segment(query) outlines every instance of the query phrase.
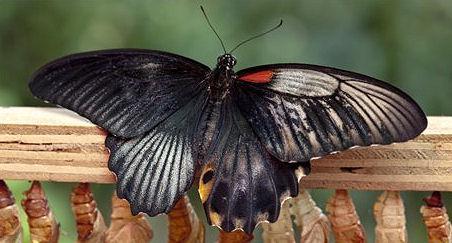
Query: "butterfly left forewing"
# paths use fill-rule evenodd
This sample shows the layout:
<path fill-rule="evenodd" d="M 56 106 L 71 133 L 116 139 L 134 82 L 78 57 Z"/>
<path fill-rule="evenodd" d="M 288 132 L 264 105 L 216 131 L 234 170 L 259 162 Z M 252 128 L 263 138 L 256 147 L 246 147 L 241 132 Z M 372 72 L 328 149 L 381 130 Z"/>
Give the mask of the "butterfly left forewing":
<path fill-rule="evenodd" d="M 419 135 L 425 128 L 427 123 L 425 115 L 417 104 L 406 94 L 390 84 L 362 75 L 337 69 L 312 65 L 296 64 L 276 64 L 245 69 L 237 73 L 238 99 L 239 107 L 249 123 L 269 152 L 281 161 L 308 161 L 313 158 L 325 155 L 335 151 L 340 151 L 355 146 L 364 146 L 374 144 L 386 144 L 406 141 Z"/>
<path fill-rule="evenodd" d="M 66 108 L 76 112 L 115 135 L 126 138 L 131 138 L 145 133 L 164 120 L 183 106 L 193 97 L 206 88 L 202 81 L 210 71 L 208 67 L 191 59 L 167 52 L 139 49 L 110 49 L 74 54 L 60 58 L 45 65 L 38 70 L 29 81 L 29 86 L 32 93 L 39 98 Z"/>

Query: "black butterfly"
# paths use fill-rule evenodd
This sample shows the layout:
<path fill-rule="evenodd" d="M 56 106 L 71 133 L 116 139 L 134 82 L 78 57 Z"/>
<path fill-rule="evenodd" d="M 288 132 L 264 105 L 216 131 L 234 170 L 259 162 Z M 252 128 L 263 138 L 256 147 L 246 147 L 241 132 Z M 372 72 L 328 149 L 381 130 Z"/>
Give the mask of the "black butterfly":
<path fill-rule="evenodd" d="M 239 227 L 250 234 L 260 221 L 277 221 L 281 204 L 287 198 L 298 194 L 298 183 L 302 175 L 307 172 L 311 159 L 353 147 L 406 141 L 419 135 L 427 125 L 426 117 L 420 107 L 406 94 L 389 84 L 364 75 L 327 67 L 304 64 L 276 64 L 248 68 L 235 73 L 233 68 L 237 60 L 230 54 L 221 55 L 214 70 L 191 59 L 166 52 L 134 49 L 117 49 L 89 52 L 67 56 L 47 64 L 35 73 L 29 84 L 32 93 L 38 97 L 72 110 L 89 119 L 109 132 L 105 145 L 110 149 L 109 168 L 116 174 L 118 195 L 130 202 L 134 213 L 145 212 L 151 216 L 170 211 L 175 202 L 191 187 L 198 172 L 200 172 L 199 191 L 209 222 L 229 232 Z"/>

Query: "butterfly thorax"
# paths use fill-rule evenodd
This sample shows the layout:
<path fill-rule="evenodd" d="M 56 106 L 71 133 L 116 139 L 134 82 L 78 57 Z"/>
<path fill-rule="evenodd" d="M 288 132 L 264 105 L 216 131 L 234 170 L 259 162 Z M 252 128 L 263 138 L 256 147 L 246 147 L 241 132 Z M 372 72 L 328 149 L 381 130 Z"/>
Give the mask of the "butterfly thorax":
<path fill-rule="evenodd" d="M 230 54 L 225 54 L 218 57 L 217 62 L 217 66 L 212 72 L 209 78 L 209 91 L 212 98 L 217 99 L 222 99 L 229 94 L 229 91 L 235 79 L 235 73 L 233 68 L 236 63 L 235 57 Z"/>

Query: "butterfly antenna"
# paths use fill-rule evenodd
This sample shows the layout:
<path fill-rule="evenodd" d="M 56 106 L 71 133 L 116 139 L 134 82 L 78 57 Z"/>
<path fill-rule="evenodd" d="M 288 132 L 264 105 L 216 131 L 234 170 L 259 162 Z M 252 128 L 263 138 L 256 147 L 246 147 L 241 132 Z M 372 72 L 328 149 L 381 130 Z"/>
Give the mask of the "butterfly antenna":
<path fill-rule="evenodd" d="M 212 25 L 202 5 L 200 7 L 203 14 L 208 24 L 219 40 L 223 49 L 225 54 L 226 54 L 226 49 L 224 44 L 218 33 L 217 33 L 215 29 Z"/>
<path fill-rule="evenodd" d="M 237 48 L 250 41 L 265 35 L 277 29 L 282 26 L 283 22 L 282 18 L 279 23 L 279 24 L 268 30 L 262 33 L 251 37 L 241 42 L 232 49 L 229 53 L 231 53 L 237 49 Z"/>

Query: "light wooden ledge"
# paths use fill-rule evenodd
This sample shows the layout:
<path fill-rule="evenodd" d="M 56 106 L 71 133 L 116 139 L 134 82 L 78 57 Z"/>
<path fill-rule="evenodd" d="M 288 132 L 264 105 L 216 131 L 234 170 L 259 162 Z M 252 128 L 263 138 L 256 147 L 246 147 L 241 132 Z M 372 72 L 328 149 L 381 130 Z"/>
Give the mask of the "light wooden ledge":
<path fill-rule="evenodd" d="M 107 169 L 108 151 L 104 146 L 106 132 L 72 112 L 59 108 L 42 108 L 20 107 L 0 108 L 0 179 L 7 179 L 76 182 L 115 183 L 115 176 Z M 452 117 L 429 117 L 429 125 L 426 131 L 413 141 L 385 146 L 376 146 L 365 148 L 357 148 L 312 161 L 312 173 L 301 181 L 302 186 L 309 188 L 332 188 L 374 190 L 393 190 L 452 191 Z"/>

